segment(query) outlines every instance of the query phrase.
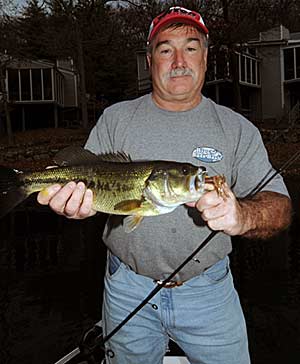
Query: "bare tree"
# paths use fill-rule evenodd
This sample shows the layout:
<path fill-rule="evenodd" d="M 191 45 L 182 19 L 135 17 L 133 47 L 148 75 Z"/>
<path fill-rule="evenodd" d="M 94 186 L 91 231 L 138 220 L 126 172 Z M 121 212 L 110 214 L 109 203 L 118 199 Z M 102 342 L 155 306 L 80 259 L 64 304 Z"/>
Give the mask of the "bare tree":
<path fill-rule="evenodd" d="M 5 123 L 8 140 L 8 143 L 11 144 L 13 143 L 13 137 L 10 113 L 8 102 L 8 98 L 6 84 L 6 71 L 7 65 L 10 61 L 10 57 L 4 54 L 0 56 L 0 115 L 2 110 L 3 113 L 5 118 Z"/>
<path fill-rule="evenodd" d="M 42 4 L 36 0 L 28 0 L 24 7 L 20 17 L 10 17 L 1 30 L 1 34 L 6 35 L 6 39 L 0 36 L 0 53 L 7 49 L 7 53 L 15 57 L 46 58 L 53 60 L 59 58 L 67 58 L 72 57 L 78 70 L 80 78 L 80 102 L 82 113 L 83 126 L 88 128 L 87 104 L 89 95 L 104 95 L 109 97 L 112 102 L 124 98 L 136 96 L 136 51 L 144 48 L 150 23 L 155 16 L 172 5 L 181 5 L 198 11 L 203 15 L 210 32 L 210 41 L 214 46 L 214 53 L 226 45 L 231 58 L 232 72 L 236 109 L 240 108 L 240 98 L 235 54 L 237 49 L 237 45 L 241 46 L 245 41 L 257 36 L 260 31 L 265 30 L 279 23 L 289 26 L 295 26 L 293 30 L 297 30 L 294 19 L 299 12 L 299 0 L 184 0 L 180 1 L 136 0 L 111 1 L 103 0 L 45 0 Z"/>
<path fill-rule="evenodd" d="M 7 13 L 12 12 L 15 8 L 12 2 L 8 0 L 0 3 L 0 31 L 1 35 L 0 40 L 0 123 L 1 121 L 1 113 L 4 117 L 5 123 L 5 127 L 7 135 L 9 144 L 13 144 L 13 137 L 9 106 L 8 103 L 8 99 L 6 83 L 6 71 L 7 65 L 10 61 L 10 58 L 7 54 L 7 42 L 9 42 L 9 33 L 6 32 L 6 25 L 8 16 Z"/>

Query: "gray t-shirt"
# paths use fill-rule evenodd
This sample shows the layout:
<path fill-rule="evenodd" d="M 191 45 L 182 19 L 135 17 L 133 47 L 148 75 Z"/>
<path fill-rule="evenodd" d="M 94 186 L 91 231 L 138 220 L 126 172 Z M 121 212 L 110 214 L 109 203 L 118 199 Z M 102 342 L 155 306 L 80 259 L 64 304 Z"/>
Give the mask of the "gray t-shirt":
<path fill-rule="evenodd" d="M 216 104 L 210 99 L 203 97 L 201 103 L 191 110 L 180 112 L 172 112 L 156 107 L 150 94 L 131 101 L 121 102 L 106 109 L 91 132 L 85 147 L 95 153 L 124 151 L 129 154 L 133 160 L 172 160 L 205 166 L 209 175 L 224 174 L 227 182 L 237 197 L 244 197 L 250 192 L 267 176 L 274 172 L 269 160 L 259 132 L 255 126 L 242 116 L 225 107 Z M 137 273 L 157 279 L 164 279 L 170 274 L 188 257 L 211 232 L 196 209 L 181 206 L 168 214 L 145 218 L 137 229 L 130 233 L 124 233 L 121 216 L 111 215 L 105 229 L 103 239 L 110 250 Z M 174 279 L 186 280 L 197 275 L 230 253 L 232 248 L 230 237 L 223 233 L 218 233 L 204 249 L 178 273 Z M 279 174 L 263 189 L 289 195 Z"/>

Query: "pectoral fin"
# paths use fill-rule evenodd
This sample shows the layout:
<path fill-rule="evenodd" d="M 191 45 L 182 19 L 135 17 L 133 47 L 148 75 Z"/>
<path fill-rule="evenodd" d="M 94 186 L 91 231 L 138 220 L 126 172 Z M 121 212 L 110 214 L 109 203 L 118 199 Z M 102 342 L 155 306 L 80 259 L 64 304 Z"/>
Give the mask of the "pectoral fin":
<path fill-rule="evenodd" d="M 127 216 L 123 221 L 124 232 L 129 233 L 136 229 L 139 225 L 143 219 L 143 216 L 137 215 L 130 215 L 132 216 Z"/>
<path fill-rule="evenodd" d="M 134 199 L 130 200 L 125 200 L 116 204 L 114 207 L 114 211 L 115 210 L 121 211 L 125 213 L 130 213 L 141 207 L 143 201 L 141 200 Z"/>

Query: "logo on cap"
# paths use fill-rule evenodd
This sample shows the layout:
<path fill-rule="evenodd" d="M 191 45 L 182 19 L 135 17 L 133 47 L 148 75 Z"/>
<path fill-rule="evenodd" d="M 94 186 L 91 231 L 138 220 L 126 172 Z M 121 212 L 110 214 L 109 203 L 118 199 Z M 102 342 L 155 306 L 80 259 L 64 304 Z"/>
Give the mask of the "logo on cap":
<path fill-rule="evenodd" d="M 170 8 L 166 11 L 160 14 L 154 18 L 150 26 L 148 36 L 147 43 L 149 44 L 153 38 L 158 32 L 162 27 L 172 23 L 185 23 L 196 27 L 202 31 L 208 37 L 208 31 L 200 14 L 195 11 L 190 10 L 179 6 L 175 6 Z"/>

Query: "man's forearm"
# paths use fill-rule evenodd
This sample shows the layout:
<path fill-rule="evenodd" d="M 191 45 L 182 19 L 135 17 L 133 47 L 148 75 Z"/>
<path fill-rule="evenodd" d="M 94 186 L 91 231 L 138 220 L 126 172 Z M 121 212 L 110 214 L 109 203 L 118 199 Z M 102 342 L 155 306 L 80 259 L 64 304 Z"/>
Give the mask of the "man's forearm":
<path fill-rule="evenodd" d="M 291 221 L 291 216 L 292 208 L 290 199 L 286 196 L 275 192 L 264 191 L 258 193 L 251 198 L 238 200 L 241 207 L 246 232 L 241 235 L 247 238 L 267 239 L 286 229 L 289 225 Z"/>

